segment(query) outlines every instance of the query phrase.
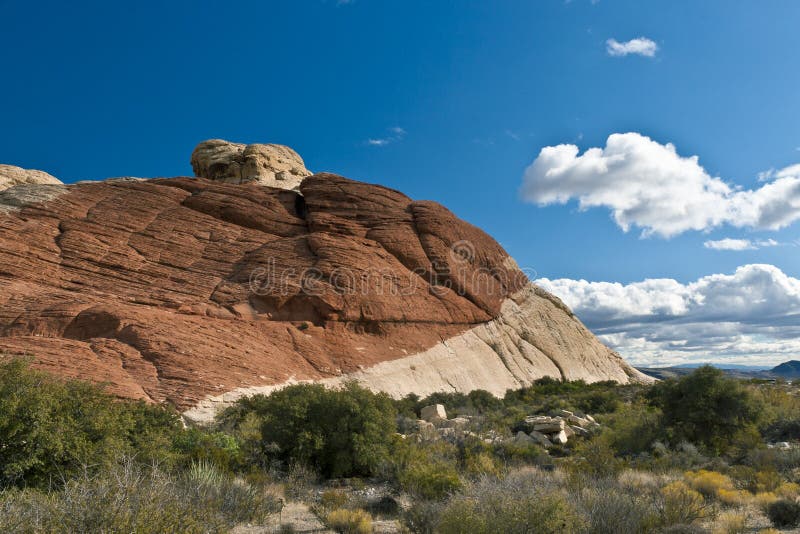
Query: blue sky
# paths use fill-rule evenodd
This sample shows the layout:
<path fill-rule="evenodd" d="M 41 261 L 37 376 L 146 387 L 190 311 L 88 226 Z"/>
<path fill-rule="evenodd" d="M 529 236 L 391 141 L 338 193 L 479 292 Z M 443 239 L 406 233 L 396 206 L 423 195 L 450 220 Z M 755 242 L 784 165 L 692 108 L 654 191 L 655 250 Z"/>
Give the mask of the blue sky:
<path fill-rule="evenodd" d="M 636 132 L 659 144 L 673 143 L 679 157 L 697 156 L 704 172 L 742 190 L 760 189 L 759 173 L 800 163 L 800 57 L 797 53 L 798 2 L 571 1 L 425 2 L 379 0 L 267 2 L 48 2 L 0 0 L 0 73 L 0 162 L 45 170 L 67 182 L 125 175 L 152 177 L 190 174 L 189 156 L 195 143 L 213 136 L 241 142 L 276 142 L 294 147 L 311 168 L 395 187 L 418 199 L 435 199 L 496 237 L 518 261 L 544 279 L 620 283 L 626 295 L 637 288 L 653 299 L 652 289 L 629 285 L 653 278 L 671 279 L 687 290 L 687 302 L 697 301 L 698 282 L 711 275 L 733 276 L 739 268 L 757 263 L 774 267 L 758 291 L 776 291 L 788 300 L 783 308 L 759 313 L 779 316 L 724 352 L 719 344 L 669 359 L 672 349 L 646 325 L 635 338 L 659 344 L 647 361 L 667 362 L 722 354 L 737 360 L 780 361 L 800 348 L 793 345 L 747 350 L 747 342 L 765 344 L 797 334 L 800 266 L 800 221 L 777 229 L 735 220 L 643 239 L 639 225 L 623 232 L 607 204 L 581 211 L 576 200 L 597 191 L 571 190 L 566 204 L 543 205 L 519 193 L 526 171 L 544 148 L 574 143 L 580 151 L 605 146 L 610 135 Z M 630 333 L 605 324 L 612 312 L 597 306 L 603 287 L 550 284 L 597 330 L 610 337 Z M 651 305 L 648 312 L 616 310 L 630 325 L 680 317 L 687 307 L 658 312 Z M 641 36 L 655 44 L 655 54 L 610 55 L 607 40 L 623 43 Z M 754 249 L 737 251 L 708 249 L 703 243 L 724 239 L 747 240 Z M 753 326 L 753 318 L 708 316 L 699 323 L 729 323 Z M 635 172 L 620 175 L 611 188 L 640 179 Z M 631 358 L 634 345 L 616 342 L 622 353 Z M 771 239 L 779 245 L 758 247 Z"/>

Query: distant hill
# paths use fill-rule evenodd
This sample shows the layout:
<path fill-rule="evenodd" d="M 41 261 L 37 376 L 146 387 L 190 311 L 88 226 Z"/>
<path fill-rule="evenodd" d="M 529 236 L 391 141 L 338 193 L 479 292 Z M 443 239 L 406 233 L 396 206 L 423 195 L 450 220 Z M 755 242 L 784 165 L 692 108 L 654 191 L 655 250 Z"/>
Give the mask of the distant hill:
<path fill-rule="evenodd" d="M 702 365 L 711 365 L 718 368 L 730 377 L 742 379 L 800 379 L 800 361 L 792 360 L 780 364 L 772 369 L 761 366 L 750 366 L 738 364 L 727 364 L 723 366 L 712 364 L 684 364 L 679 366 L 651 368 L 637 367 L 638 370 L 647 375 L 661 380 L 683 376 L 689 374 Z"/>
<path fill-rule="evenodd" d="M 796 360 L 792 360 L 780 364 L 772 369 L 770 372 L 782 378 L 793 379 L 800 378 L 800 361 Z"/>

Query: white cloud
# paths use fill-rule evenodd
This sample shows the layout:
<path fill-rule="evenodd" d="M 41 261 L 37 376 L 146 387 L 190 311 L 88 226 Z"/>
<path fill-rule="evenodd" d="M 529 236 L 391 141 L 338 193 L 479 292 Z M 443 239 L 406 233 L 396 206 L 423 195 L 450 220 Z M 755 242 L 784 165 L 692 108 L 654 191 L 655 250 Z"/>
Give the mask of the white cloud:
<path fill-rule="evenodd" d="M 671 279 L 651 279 L 629 284 L 563 279 L 539 279 L 536 283 L 558 296 L 599 336 L 635 364 L 660 365 L 711 361 L 735 363 L 772 364 L 797 357 L 800 352 L 800 280 L 787 275 L 774 265 L 752 264 L 740 267 L 732 274 L 718 274 L 706 276 L 685 285 Z"/>
<path fill-rule="evenodd" d="M 615 57 L 626 56 L 630 54 L 634 54 L 649 57 L 654 57 L 658 49 L 657 44 L 651 39 L 644 37 L 640 37 L 623 42 L 620 42 L 613 38 L 606 40 L 606 49 L 608 54 Z"/>
<path fill-rule="evenodd" d="M 757 240 L 725 238 L 720 240 L 710 240 L 704 242 L 704 247 L 714 250 L 734 251 L 753 250 L 761 248 L 772 247 L 780 245 L 780 243 L 773 239 Z"/>
<path fill-rule="evenodd" d="M 776 231 L 800 219 L 800 163 L 774 172 L 764 179 L 772 180 L 755 190 L 743 190 L 710 175 L 700 164 L 698 156 L 682 157 L 671 143 L 664 145 L 638 133 L 610 134 L 604 148 L 590 148 L 580 155 L 577 145 L 567 144 L 544 147 L 524 173 L 521 194 L 523 199 L 540 205 L 563 204 L 573 199 L 578 199 L 580 209 L 599 207 L 609 208 L 616 223 L 626 232 L 633 226 L 641 227 L 643 236 L 658 235 L 669 237 L 691 230 L 707 231 L 723 224 Z"/>
<path fill-rule="evenodd" d="M 365 144 L 372 146 L 384 146 L 396 142 L 401 141 L 405 136 L 407 132 L 402 128 L 397 126 L 387 129 L 390 135 L 380 138 L 370 138 L 366 140 Z"/>

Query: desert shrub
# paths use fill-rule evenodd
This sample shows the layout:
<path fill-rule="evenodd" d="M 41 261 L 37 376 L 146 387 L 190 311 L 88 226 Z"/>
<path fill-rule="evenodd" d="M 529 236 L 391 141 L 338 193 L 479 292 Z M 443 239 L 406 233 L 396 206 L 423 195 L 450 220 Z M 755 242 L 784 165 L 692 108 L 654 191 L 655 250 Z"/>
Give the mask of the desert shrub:
<path fill-rule="evenodd" d="M 349 509 L 338 509 L 330 512 L 324 516 L 324 524 L 329 528 L 340 534 L 371 534 L 372 530 L 372 520 L 369 514 L 362 510 L 357 509 L 353 510 Z"/>
<path fill-rule="evenodd" d="M 503 402 L 499 399 L 487 391 L 483 390 L 473 390 L 467 394 L 467 406 L 478 413 L 485 413 L 501 409 L 503 408 Z"/>
<path fill-rule="evenodd" d="M 537 465 L 552 464 L 553 460 L 542 447 L 534 443 L 518 442 L 515 440 L 505 440 L 496 447 L 494 452 L 497 457 L 506 464 L 513 467 L 525 465 Z"/>
<path fill-rule="evenodd" d="M 392 463 L 392 477 L 406 491 L 418 498 L 432 500 L 442 499 L 461 488 L 462 484 L 458 469 L 459 449 L 453 445 L 446 442 L 419 444 L 406 440 L 399 440 L 394 444 Z"/>
<path fill-rule="evenodd" d="M 765 509 L 771 504 L 779 499 L 779 498 L 775 493 L 771 492 L 761 492 L 754 495 L 751 502 L 761 509 Z"/>
<path fill-rule="evenodd" d="M 297 463 L 291 464 L 286 472 L 285 481 L 285 490 L 288 497 L 295 499 L 304 500 L 311 492 L 317 483 L 319 478 L 317 473 L 305 465 Z"/>
<path fill-rule="evenodd" d="M 260 420 L 261 442 L 264 454 L 273 456 L 288 464 L 294 462 L 306 464 L 327 477 L 362 476 L 374 475 L 390 458 L 389 451 L 396 428 L 396 412 L 392 401 L 387 395 L 374 393 L 351 382 L 340 389 L 328 389 L 318 384 L 307 384 L 290 386 L 266 396 L 260 395 L 241 400 L 221 417 L 223 426 L 236 430 L 249 413 L 255 413 Z"/>
<path fill-rule="evenodd" d="M 665 380 L 654 385 L 648 393 L 648 397 L 653 404 L 661 409 L 663 425 L 668 431 L 668 436 L 674 441 L 684 440 L 703 445 L 716 452 L 724 452 L 730 449 L 732 444 L 751 441 L 757 434 L 757 426 L 762 413 L 761 404 L 749 389 L 736 380 L 725 377 L 724 372 L 709 366 L 704 366 L 681 378 Z"/>
<path fill-rule="evenodd" d="M 790 419 L 780 419 L 775 421 L 765 428 L 763 432 L 766 439 L 773 442 L 782 441 L 800 440 L 800 418 L 794 418 Z"/>
<path fill-rule="evenodd" d="M 481 451 L 480 452 L 467 454 L 464 461 L 464 470 L 466 474 L 472 477 L 486 475 L 499 476 L 501 473 L 501 469 L 496 459 L 489 452 Z"/>
<path fill-rule="evenodd" d="M 241 452 L 239 444 L 235 437 L 227 433 L 196 428 L 190 428 L 176 436 L 174 443 L 175 450 L 180 453 L 182 461 L 186 463 L 201 461 L 207 461 L 222 468 L 232 470 L 239 468 L 242 463 Z"/>
<path fill-rule="evenodd" d="M 421 501 L 413 503 L 409 508 L 402 511 L 400 515 L 401 524 L 413 534 L 434 534 L 439 521 L 444 504 L 433 501 Z"/>
<path fill-rule="evenodd" d="M 712 534 L 744 534 L 749 531 L 747 527 L 747 516 L 745 513 L 738 511 L 725 511 L 718 515 L 714 522 Z"/>
<path fill-rule="evenodd" d="M 570 471 L 576 474 L 587 475 L 591 477 L 609 477 L 618 475 L 624 467 L 624 462 L 615 456 L 615 452 L 607 440 L 601 436 L 594 439 L 577 443 L 574 449 L 574 456 L 567 465 Z"/>
<path fill-rule="evenodd" d="M 713 497 L 717 495 L 721 489 L 731 491 L 735 490 L 733 482 L 729 477 L 721 473 L 702 469 L 697 471 L 689 471 L 684 474 L 684 479 L 691 488 L 699 492 L 706 497 Z"/>
<path fill-rule="evenodd" d="M 717 491 L 716 498 L 722 503 L 728 506 L 734 506 L 739 507 L 745 505 L 753 500 L 753 496 L 750 492 L 743 490 L 731 490 L 722 488 Z"/>
<path fill-rule="evenodd" d="M 648 496 L 648 492 L 643 492 L 638 494 L 625 491 L 614 482 L 596 480 L 592 486 L 585 486 L 574 496 L 586 518 L 587 524 L 583 532 L 595 534 L 603 534 L 613 532 L 623 532 L 633 534 L 645 534 L 653 531 L 658 524 L 659 520 L 656 509 Z"/>
<path fill-rule="evenodd" d="M 338 490 L 325 490 L 320 497 L 320 506 L 330 510 L 344 508 L 348 501 L 348 496 L 344 491 Z"/>
<path fill-rule="evenodd" d="M 463 484 L 455 466 L 440 460 L 413 462 L 399 477 L 399 483 L 404 490 L 419 498 L 430 500 L 440 500 L 461 489 Z"/>
<path fill-rule="evenodd" d="M 800 484 L 792 482 L 782 482 L 775 489 L 776 494 L 783 498 L 792 499 L 797 498 L 800 494 Z"/>
<path fill-rule="evenodd" d="M 27 360 L 13 359 L 0 362 L 0 487 L 12 485 L 42 487 L 58 484 L 86 470 L 96 471 L 113 464 L 120 455 L 135 455 L 142 461 L 172 461 L 170 442 L 181 429 L 178 415 L 164 409 L 139 402 L 117 401 L 97 386 L 84 382 L 58 379 L 30 368 Z"/>
<path fill-rule="evenodd" d="M 779 499 L 768 505 L 766 509 L 767 514 L 774 526 L 783 528 L 800 526 L 800 503 L 793 500 L 785 499 Z"/>
<path fill-rule="evenodd" d="M 652 445 L 660 436 L 662 430 L 659 411 L 640 404 L 626 405 L 604 419 L 604 425 L 608 432 L 611 446 L 619 454 L 626 456 L 651 450 Z"/>
<path fill-rule="evenodd" d="M 525 492 L 509 491 L 500 491 L 494 492 L 483 492 L 478 495 L 456 496 L 443 510 L 436 531 L 442 534 L 487 534 L 501 532 L 511 534 L 533 532 L 545 534 L 578 533 L 583 525 L 581 519 L 562 494 L 547 494 L 537 495 Z"/>
<path fill-rule="evenodd" d="M 14 533 L 62 532 L 67 533 L 102 532 L 174 532 L 189 533 L 226 532 L 239 523 L 247 521 L 260 521 L 278 510 L 278 501 L 261 490 L 247 485 L 206 465 L 199 471 L 177 476 L 155 469 L 146 469 L 130 461 L 125 461 L 105 472 L 96 475 L 71 479 L 59 491 L 47 492 L 33 489 L 11 490 L 0 495 L 0 531 Z"/>
<path fill-rule="evenodd" d="M 603 414 L 616 412 L 622 405 L 619 396 L 612 390 L 598 390 L 596 391 L 590 391 L 577 397 L 573 402 L 575 408 L 590 414 Z"/>
<path fill-rule="evenodd" d="M 688 525 L 707 516 L 711 511 L 701 494 L 682 481 L 675 481 L 661 489 L 661 498 L 660 507 L 661 523 L 666 527 L 678 525 Z"/>
<path fill-rule="evenodd" d="M 663 478 L 651 472 L 631 469 L 625 469 L 619 475 L 617 480 L 619 484 L 623 489 L 641 494 L 647 492 L 651 492 L 660 488 L 663 484 Z"/>

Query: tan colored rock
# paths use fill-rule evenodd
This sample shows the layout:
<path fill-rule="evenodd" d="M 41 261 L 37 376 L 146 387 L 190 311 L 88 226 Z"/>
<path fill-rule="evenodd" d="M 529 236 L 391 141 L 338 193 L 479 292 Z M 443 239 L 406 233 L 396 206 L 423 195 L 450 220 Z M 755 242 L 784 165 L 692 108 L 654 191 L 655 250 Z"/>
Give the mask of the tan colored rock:
<path fill-rule="evenodd" d="M 63 183 L 53 176 L 43 171 L 26 169 L 19 167 L 10 165 L 0 164 L 0 191 L 19 185 L 26 184 L 35 184 L 58 185 Z"/>
<path fill-rule="evenodd" d="M 558 420 L 550 423 L 543 423 L 534 425 L 534 430 L 547 434 L 555 433 L 563 431 L 565 425 L 563 420 Z"/>
<path fill-rule="evenodd" d="M 423 407 L 420 413 L 421 419 L 433 423 L 442 421 L 447 419 L 447 416 L 445 408 L 442 404 L 436 404 Z"/>
<path fill-rule="evenodd" d="M 441 425 L 445 427 L 453 428 L 458 430 L 462 430 L 466 429 L 470 422 L 469 418 L 461 417 L 457 417 L 455 418 L 442 421 Z"/>
<path fill-rule="evenodd" d="M 568 441 L 568 437 L 565 431 L 563 430 L 550 436 L 550 440 L 555 444 L 565 445 Z"/>
<path fill-rule="evenodd" d="M 255 183 L 261 185 L 291 190 L 297 189 L 304 178 L 311 175 L 300 156 L 288 146 L 273 144 L 256 144 L 246 145 L 218 139 L 212 139 L 200 143 L 195 149 L 191 157 L 191 163 L 195 176 L 225 183 L 236 184 Z"/>
<path fill-rule="evenodd" d="M 421 420 L 417 420 L 417 434 L 420 440 L 426 441 L 435 440 L 438 436 L 435 425 L 429 421 Z"/>

